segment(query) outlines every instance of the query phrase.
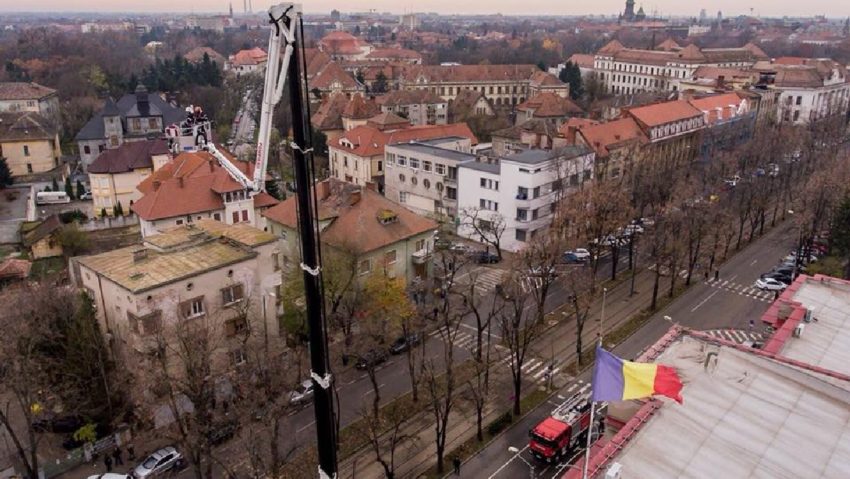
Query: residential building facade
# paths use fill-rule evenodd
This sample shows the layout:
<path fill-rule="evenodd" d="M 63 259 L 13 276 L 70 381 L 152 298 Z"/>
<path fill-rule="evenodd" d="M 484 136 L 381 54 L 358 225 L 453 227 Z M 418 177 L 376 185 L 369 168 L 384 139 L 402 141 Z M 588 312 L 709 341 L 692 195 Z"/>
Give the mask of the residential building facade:
<path fill-rule="evenodd" d="M 807 124 L 834 115 L 846 115 L 850 104 L 850 81 L 846 67 L 828 59 L 785 58 L 779 59 L 768 67 L 764 67 L 760 70 L 773 78 L 773 83 L 768 87 L 780 91 L 777 106 L 777 121 L 796 124 Z"/>
<path fill-rule="evenodd" d="M 450 137 L 418 142 L 402 143 L 385 146 L 385 163 L 384 186 L 385 196 L 391 200 L 399 203 L 418 214 L 454 222 L 458 215 L 457 201 L 458 195 L 458 164 L 475 160 L 476 156 L 470 153 L 472 144 L 468 138 Z"/>
<path fill-rule="evenodd" d="M 0 112 L 34 112 L 51 121 L 57 126 L 61 125 L 61 117 L 58 92 L 53 89 L 31 82 L 0 82 Z"/>
<path fill-rule="evenodd" d="M 241 50 L 234 54 L 229 56 L 228 61 L 225 65 L 225 70 L 234 74 L 238 77 L 244 75 L 249 74 L 262 75 L 265 71 L 265 67 L 268 60 L 268 55 L 262 48 L 255 47 L 251 49 Z"/>
<path fill-rule="evenodd" d="M 645 147 L 647 157 L 661 161 L 670 167 L 677 167 L 684 166 L 696 159 L 701 145 L 701 138 L 705 125 L 705 114 L 685 100 L 676 100 L 637 107 L 624 110 L 623 116 L 634 120 L 638 125 L 647 139 Z"/>
<path fill-rule="evenodd" d="M 124 95 L 116 102 L 108 98 L 103 108 L 93 116 L 77 134 L 74 140 L 77 142 L 82 166 L 85 170 L 103 151 L 118 147 L 125 142 L 161 137 L 166 127 L 172 124 L 178 124 L 185 119 L 185 112 L 178 107 L 163 100 L 158 94 L 150 93 L 140 83 L 133 94 Z"/>
<path fill-rule="evenodd" d="M 115 209 L 120 203 L 122 211 L 129 213 L 132 205 L 143 196 L 138 187 L 152 172 L 162 167 L 173 158 L 165 140 L 146 140 L 125 143 L 117 148 L 104 151 L 88 168 L 89 180 L 92 196 L 94 215 L 99 217 L 103 212 L 111 216 L 115 214 Z"/>
<path fill-rule="evenodd" d="M 585 146 L 571 145 L 554 150 L 529 150 L 505 157 L 488 159 L 484 158 L 460 164 L 458 169 L 459 215 L 458 235 L 474 240 L 480 240 L 479 230 L 502 230 L 501 248 L 513 252 L 520 251 L 539 234 L 544 234 L 553 220 L 557 202 L 572 190 L 593 179 L 595 158 L 594 152 Z M 472 225 L 473 220 L 478 223 L 477 228 Z"/>
<path fill-rule="evenodd" d="M 182 152 L 172 160 L 154 171 L 136 187 L 143 194 L 130 208 L 139 216 L 142 238 L 161 233 L 174 227 L 193 223 L 206 219 L 212 219 L 228 225 L 244 223 L 262 230 L 266 226 L 261 212 L 279 202 L 265 192 L 253 193 L 234 180 L 212 155 L 204 151 Z M 253 174 L 253 163 L 240 161 L 225 153 L 230 162 L 250 178 Z"/>
<path fill-rule="evenodd" d="M 73 261 L 79 268 L 75 279 L 88 292 L 94 303 L 98 322 L 112 352 L 126 363 L 130 371 L 135 370 L 154 353 L 170 353 L 159 349 L 162 342 L 168 343 L 179 328 L 187 326 L 211 328 L 212 333 L 221 335 L 212 359 L 216 370 L 226 370 L 245 361 L 244 339 L 249 327 L 279 342 L 280 332 L 277 314 L 263 314 L 263 310 L 277 311 L 272 293 L 280 275 L 276 253 L 277 243 L 274 236 L 245 224 L 227 225 L 207 219 L 144 238 L 143 243 L 95 255 L 76 257 Z"/>
<path fill-rule="evenodd" d="M 446 124 L 448 120 L 448 102 L 430 91 L 426 90 L 415 90 L 411 91 L 401 90 L 396 90 L 374 98 L 384 113 L 393 113 L 409 120 L 412 125 L 429 125 Z"/>
<path fill-rule="evenodd" d="M 390 278 L 400 278 L 408 285 L 417 278 L 424 279 L 430 277 L 435 233 L 439 225 L 434 221 L 419 215 L 386 198 L 370 188 L 339 181 L 331 178 L 316 184 L 316 191 L 321 239 L 327 255 L 333 253 L 353 256 L 357 269 L 357 281 L 364 281 L 374 274 L 383 274 Z M 296 199 L 291 197 L 264 213 L 271 233 L 279 239 L 279 249 L 284 267 L 298 265 L 300 258 L 297 230 Z"/>
<path fill-rule="evenodd" d="M 34 112 L 0 113 L 0 157 L 4 158 L 13 176 L 23 176 L 50 171 L 58 167 L 61 153 L 58 130 L 54 123 Z"/>

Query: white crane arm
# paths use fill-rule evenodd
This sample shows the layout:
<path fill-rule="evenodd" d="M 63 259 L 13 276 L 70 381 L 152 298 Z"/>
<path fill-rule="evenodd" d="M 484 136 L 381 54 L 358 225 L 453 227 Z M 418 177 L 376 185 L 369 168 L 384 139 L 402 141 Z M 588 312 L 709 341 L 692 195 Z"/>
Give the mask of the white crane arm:
<path fill-rule="evenodd" d="M 246 189 L 251 189 L 253 185 L 250 178 L 246 175 L 229 160 L 223 153 L 219 151 L 213 143 L 208 143 L 206 146 L 206 150 L 211 154 L 228 173 L 235 180 L 239 183 Z"/>
<path fill-rule="evenodd" d="M 255 192 L 263 191 L 268 162 L 268 152 L 274 109 L 280 100 L 286 80 L 286 76 L 289 64 L 292 59 L 296 41 L 295 34 L 295 24 L 302 12 L 301 4 L 283 3 L 270 7 L 269 14 L 273 27 L 270 33 L 267 62 L 260 117 L 253 182 L 251 186 Z M 282 40 L 285 44 L 282 60 L 280 53 Z"/>

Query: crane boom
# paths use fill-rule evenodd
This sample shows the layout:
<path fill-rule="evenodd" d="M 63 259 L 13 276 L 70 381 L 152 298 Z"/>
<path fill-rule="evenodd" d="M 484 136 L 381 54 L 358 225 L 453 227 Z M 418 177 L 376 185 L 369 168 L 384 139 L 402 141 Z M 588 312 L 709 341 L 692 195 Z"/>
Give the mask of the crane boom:
<path fill-rule="evenodd" d="M 255 192 L 263 191 L 268 162 L 268 145 L 270 138 L 274 108 L 279 103 L 287 77 L 287 73 L 296 40 L 292 21 L 300 17 L 302 7 L 298 4 L 279 4 L 271 7 L 269 11 L 271 22 L 274 27 L 270 35 L 268 47 L 268 59 L 266 67 L 265 78 L 261 108 L 254 173 L 252 188 Z M 280 54 L 283 41 L 285 44 L 282 59 Z"/>

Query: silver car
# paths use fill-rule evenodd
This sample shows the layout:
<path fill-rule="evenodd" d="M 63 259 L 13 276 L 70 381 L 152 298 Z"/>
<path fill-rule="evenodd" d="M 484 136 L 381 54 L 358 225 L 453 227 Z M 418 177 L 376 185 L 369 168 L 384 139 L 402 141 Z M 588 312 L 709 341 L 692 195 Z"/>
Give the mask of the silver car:
<path fill-rule="evenodd" d="M 312 398 L 314 393 L 312 380 L 304 380 L 298 388 L 290 393 L 290 405 L 298 405 L 309 402 Z"/>
<path fill-rule="evenodd" d="M 183 462 L 182 456 L 172 445 L 158 450 L 149 456 L 133 470 L 133 476 L 138 479 L 158 477 L 165 472 L 175 468 Z"/>

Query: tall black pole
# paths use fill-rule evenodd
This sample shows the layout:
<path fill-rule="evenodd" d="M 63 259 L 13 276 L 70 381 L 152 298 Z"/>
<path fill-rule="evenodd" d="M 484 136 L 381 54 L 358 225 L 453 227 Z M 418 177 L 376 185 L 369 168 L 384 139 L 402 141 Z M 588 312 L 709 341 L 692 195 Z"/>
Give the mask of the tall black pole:
<path fill-rule="evenodd" d="M 314 221 L 313 182 L 312 168 L 307 163 L 312 156 L 305 155 L 304 151 L 310 148 L 309 127 L 304 110 L 303 98 L 305 94 L 301 68 L 301 56 L 295 51 L 288 65 L 287 79 L 290 95 L 290 104 L 293 116 L 292 127 L 295 146 L 293 150 L 294 170 L 301 242 L 306 308 L 309 332 L 311 371 L 323 379 L 328 378 L 329 370 L 327 339 L 323 314 L 323 305 L 317 231 Z M 314 377 L 314 404 L 319 462 L 320 470 L 331 479 L 337 474 L 337 457 L 334 418 L 333 392 L 331 383 L 322 384 Z M 290 23 L 288 27 L 296 33 L 296 38 L 303 41 L 300 22 L 283 17 Z"/>

